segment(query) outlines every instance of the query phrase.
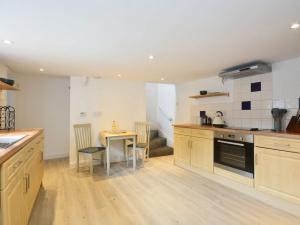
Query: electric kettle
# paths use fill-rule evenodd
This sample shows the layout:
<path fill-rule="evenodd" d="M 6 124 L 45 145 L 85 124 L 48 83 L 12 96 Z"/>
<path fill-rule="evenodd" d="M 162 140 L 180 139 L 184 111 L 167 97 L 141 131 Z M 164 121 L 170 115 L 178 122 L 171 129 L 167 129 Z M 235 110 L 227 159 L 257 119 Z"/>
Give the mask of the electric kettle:
<path fill-rule="evenodd" d="M 213 126 L 217 127 L 221 127 L 221 128 L 225 127 L 225 121 L 223 119 L 223 113 L 221 111 L 217 111 L 213 120 Z"/>

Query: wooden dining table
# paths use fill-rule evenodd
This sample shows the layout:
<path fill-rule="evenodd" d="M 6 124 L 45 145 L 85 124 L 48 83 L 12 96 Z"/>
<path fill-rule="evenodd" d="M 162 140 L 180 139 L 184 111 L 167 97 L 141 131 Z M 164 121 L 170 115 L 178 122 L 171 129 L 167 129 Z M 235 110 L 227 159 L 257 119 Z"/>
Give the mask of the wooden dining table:
<path fill-rule="evenodd" d="M 137 135 L 135 132 L 129 131 L 101 131 L 100 134 L 100 141 L 102 145 L 106 146 L 106 154 L 107 172 L 107 176 L 111 175 L 110 174 L 110 157 L 111 145 L 111 141 L 120 140 L 132 140 L 133 144 L 133 152 L 135 152 L 136 148 L 136 143 Z M 137 169 L 136 168 L 136 154 L 133 154 L 133 170 Z"/>

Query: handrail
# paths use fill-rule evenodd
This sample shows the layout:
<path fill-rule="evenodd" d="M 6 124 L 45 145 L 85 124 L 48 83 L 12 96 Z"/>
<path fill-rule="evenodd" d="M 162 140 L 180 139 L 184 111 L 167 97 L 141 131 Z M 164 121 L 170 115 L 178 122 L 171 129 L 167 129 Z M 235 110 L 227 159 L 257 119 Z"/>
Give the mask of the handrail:
<path fill-rule="evenodd" d="M 167 118 L 168 121 L 171 122 L 173 121 L 173 118 L 169 117 L 160 106 L 159 109 L 161 111 L 165 118 Z"/>

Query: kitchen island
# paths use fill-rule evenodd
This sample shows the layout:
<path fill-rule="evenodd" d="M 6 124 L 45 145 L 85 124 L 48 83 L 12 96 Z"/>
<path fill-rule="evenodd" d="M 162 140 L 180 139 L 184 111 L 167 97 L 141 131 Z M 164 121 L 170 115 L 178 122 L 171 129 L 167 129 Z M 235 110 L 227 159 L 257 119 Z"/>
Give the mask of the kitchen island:
<path fill-rule="evenodd" d="M 5 131 L 0 131 L 0 140 L 12 140 L 16 137 L 21 140 L 16 141 L 6 148 L 0 148 L 0 169 L 1 183 L 0 188 L 1 204 L 0 225 L 26 225 L 28 223 L 34 203 L 42 183 L 43 173 L 43 162 L 44 138 L 43 129 L 25 129 L 27 130 Z"/>

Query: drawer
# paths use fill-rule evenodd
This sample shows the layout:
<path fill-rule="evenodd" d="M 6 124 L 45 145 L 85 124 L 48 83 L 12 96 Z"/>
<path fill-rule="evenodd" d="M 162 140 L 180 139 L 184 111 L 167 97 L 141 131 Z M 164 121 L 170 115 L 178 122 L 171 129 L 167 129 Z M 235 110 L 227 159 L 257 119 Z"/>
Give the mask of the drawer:
<path fill-rule="evenodd" d="M 1 169 L 1 190 L 2 190 L 11 182 L 18 172 L 22 169 L 25 162 L 24 159 L 24 151 L 22 151 L 23 149 L 21 150 L 8 160 L 2 164 Z"/>
<path fill-rule="evenodd" d="M 255 138 L 255 146 L 260 147 L 274 149 L 292 152 L 300 153 L 300 141 L 292 139 L 282 138 L 272 137 L 266 136 L 262 136 L 256 135 Z"/>
<path fill-rule="evenodd" d="M 214 137 L 213 131 L 208 130 L 196 129 L 192 129 L 191 134 L 191 136 L 205 138 L 209 139 L 213 139 L 213 135 Z"/>
<path fill-rule="evenodd" d="M 191 129 L 189 128 L 175 127 L 174 129 L 174 133 L 177 134 L 187 135 L 191 135 Z"/>

